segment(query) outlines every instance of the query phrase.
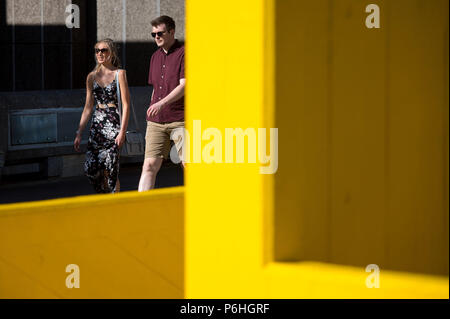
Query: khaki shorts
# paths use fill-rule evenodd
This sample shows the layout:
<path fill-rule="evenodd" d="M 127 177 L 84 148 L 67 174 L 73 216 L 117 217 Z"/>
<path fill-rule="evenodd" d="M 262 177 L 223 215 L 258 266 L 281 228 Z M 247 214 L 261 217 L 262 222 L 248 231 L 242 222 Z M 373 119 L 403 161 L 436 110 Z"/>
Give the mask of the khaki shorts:
<path fill-rule="evenodd" d="M 184 129 L 185 121 L 179 122 L 174 122 L 162 124 L 149 121 L 147 121 L 146 140 L 145 154 L 145 158 L 162 158 L 167 159 L 169 155 L 170 151 L 171 142 L 170 137 L 171 133 L 176 129 Z M 183 143 L 183 139 L 181 135 L 180 137 L 174 141 L 178 154 L 180 155 Z"/>

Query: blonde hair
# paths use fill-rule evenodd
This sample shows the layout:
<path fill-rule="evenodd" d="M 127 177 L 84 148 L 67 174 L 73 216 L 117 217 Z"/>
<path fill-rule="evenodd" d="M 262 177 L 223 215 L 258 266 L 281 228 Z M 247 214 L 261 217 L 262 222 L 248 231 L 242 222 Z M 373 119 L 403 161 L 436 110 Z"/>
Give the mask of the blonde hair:
<path fill-rule="evenodd" d="M 113 40 L 109 38 L 106 38 L 99 41 L 95 44 L 94 48 L 97 48 L 97 45 L 101 43 L 105 43 L 108 47 L 110 55 L 109 56 L 110 61 L 112 65 L 118 68 L 122 67 L 121 66 L 120 60 L 118 56 L 118 50 L 116 45 Z M 95 53 L 95 57 L 96 65 L 93 71 L 95 72 L 95 73 L 99 71 L 101 64 L 98 63 L 97 58 Z"/>

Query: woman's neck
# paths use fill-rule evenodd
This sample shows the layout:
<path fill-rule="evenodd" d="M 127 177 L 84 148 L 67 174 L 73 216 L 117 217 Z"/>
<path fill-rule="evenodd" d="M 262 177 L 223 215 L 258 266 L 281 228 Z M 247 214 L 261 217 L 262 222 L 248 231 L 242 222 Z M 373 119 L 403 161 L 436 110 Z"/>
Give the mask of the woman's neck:
<path fill-rule="evenodd" d="M 114 71 L 118 68 L 116 67 L 110 63 L 108 62 L 109 63 L 105 63 L 101 64 L 100 70 L 104 69 L 102 70 Z"/>

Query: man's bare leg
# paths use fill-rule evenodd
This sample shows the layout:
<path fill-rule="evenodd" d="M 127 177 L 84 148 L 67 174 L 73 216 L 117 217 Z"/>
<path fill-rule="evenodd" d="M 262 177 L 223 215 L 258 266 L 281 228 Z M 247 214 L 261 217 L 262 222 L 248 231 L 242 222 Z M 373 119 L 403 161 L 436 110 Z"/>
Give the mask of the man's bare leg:
<path fill-rule="evenodd" d="M 163 158 L 146 158 L 143 164 L 142 171 L 140 179 L 138 191 L 140 192 L 149 190 L 154 188 L 156 177 L 157 174 L 162 164 L 163 160 Z"/>

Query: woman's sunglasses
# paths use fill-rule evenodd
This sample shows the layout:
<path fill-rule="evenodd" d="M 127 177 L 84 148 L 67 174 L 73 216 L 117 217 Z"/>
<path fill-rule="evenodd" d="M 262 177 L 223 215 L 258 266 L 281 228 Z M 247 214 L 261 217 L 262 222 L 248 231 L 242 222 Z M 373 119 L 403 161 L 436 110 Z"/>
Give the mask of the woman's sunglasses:
<path fill-rule="evenodd" d="M 151 35 L 154 39 L 155 38 L 157 34 L 159 38 L 160 37 L 165 33 L 167 32 L 165 31 L 161 31 L 159 32 L 155 32 L 157 33 L 153 32 L 152 31 Z"/>
<path fill-rule="evenodd" d="M 108 49 L 107 48 L 97 49 L 96 47 L 95 52 L 97 55 L 99 52 L 103 53 L 108 52 Z"/>

